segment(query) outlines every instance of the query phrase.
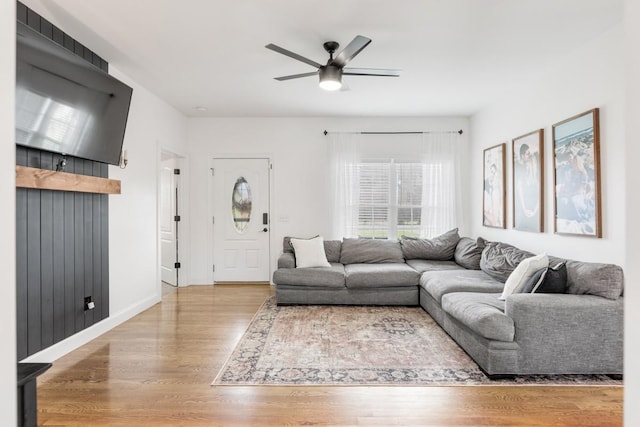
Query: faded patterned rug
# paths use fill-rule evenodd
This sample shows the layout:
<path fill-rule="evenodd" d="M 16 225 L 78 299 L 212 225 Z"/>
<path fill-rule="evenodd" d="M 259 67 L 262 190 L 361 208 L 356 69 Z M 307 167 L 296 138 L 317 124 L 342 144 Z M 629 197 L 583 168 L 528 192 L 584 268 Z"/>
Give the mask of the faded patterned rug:
<path fill-rule="evenodd" d="M 277 306 L 274 297 L 269 297 L 258 311 L 239 343 L 211 385 L 419 385 L 529 385 L 533 384 L 554 385 L 621 385 L 622 381 L 613 380 L 606 376 L 586 375 L 521 376 L 506 380 L 490 380 L 473 361 L 435 322 L 421 307 L 329 306 Z"/>

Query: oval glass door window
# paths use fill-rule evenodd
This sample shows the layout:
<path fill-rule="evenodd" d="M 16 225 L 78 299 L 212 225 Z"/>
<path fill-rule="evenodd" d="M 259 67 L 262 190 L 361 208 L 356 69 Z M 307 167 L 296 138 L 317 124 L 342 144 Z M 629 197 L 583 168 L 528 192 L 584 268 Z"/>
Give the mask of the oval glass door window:
<path fill-rule="evenodd" d="M 251 218 L 252 202 L 251 188 L 245 178 L 241 176 L 237 180 L 234 186 L 232 194 L 232 216 L 235 228 L 239 233 L 243 233 L 246 230 Z"/>

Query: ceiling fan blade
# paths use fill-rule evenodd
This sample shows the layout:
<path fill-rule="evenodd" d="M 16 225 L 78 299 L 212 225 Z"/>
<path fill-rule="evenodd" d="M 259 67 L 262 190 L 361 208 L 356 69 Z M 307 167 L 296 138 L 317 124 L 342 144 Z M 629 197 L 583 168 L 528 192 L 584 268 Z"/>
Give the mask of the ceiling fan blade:
<path fill-rule="evenodd" d="M 266 48 L 282 54 L 297 60 L 308 64 L 317 68 L 319 68 L 323 65 L 312 60 L 285 49 L 271 43 L 265 46 Z"/>
<path fill-rule="evenodd" d="M 343 67 L 366 47 L 372 40 L 366 37 L 358 35 L 332 60 L 332 65 L 336 65 L 340 67 Z"/>
<path fill-rule="evenodd" d="M 402 70 L 390 69 L 384 69 L 362 68 L 343 68 L 343 75 L 352 75 L 375 76 L 380 76 L 399 77 L 399 72 Z"/>
<path fill-rule="evenodd" d="M 301 73 L 302 74 L 289 75 L 275 78 L 276 80 L 281 81 L 299 78 L 311 76 L 319 74 L 318 73 L 318 71 L 313 71 L 315 72 Z"/>

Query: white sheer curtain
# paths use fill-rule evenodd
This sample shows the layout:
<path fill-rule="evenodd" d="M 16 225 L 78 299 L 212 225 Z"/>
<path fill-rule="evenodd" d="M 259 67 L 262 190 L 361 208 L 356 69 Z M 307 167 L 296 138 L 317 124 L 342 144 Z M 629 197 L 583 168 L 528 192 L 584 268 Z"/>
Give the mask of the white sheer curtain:
<path fill-rule="evenodd" d="M 385 161 L 392 165 L 395 158 L 414 159 L 407 163 L 422 163 L 422 195 L 420 203 L 420 236 L 424 238 L 434 237 L 458 226 L 462 220 L 461 176 L 463 151 L 461 136 L 454 132 L 448 133 L 424 133 L 421 140 L 408 141 L 405 136 L 386 135 L 384 156 L 373 153 L 368 141 L 364 142 L 361 134 L 353 133 L 329 133 L 329 147 L 331 168 L 329 177 L 332 206 L 332 238 L 359 237 L 360 196 L 359 165 L 375 156 L 378 166 Z M 398 212 L 388 214 L 390 219 L 398 220 Z M 398 223 L 392 225 L 393 230 L 401 230 L 402 226 Z M 398 209 L 397 201 L 393 201 L 389 204 Z M 404 177 L 405 181 L 412 177 Z"/>
<path fill-rule="evenodd" d="M 358 193 L 359 185 L 356 174 L 352 172 L 360 161 L 361 145 L 361 135 L 354 133 L 330 133 L 329 138 L 329 147 L 331 168 L 330 173 L 330 194 L 332 198 L 332 234 L 331 238 L 338 239 L 345 237 L 357 237 L 358 205 Z"/>
<path fill-rule="evenodd" d="M 425 171 L 423 175 L 421 220 L 422 228 L 421 232 L 422 236 L 427 238 L 436 236 L 458 226 L 462 220 L 461 179 L 463 153 L 461 136 L 456 132 L 448 133 L 423 133 L 421 158 L 424 163 Z"/>

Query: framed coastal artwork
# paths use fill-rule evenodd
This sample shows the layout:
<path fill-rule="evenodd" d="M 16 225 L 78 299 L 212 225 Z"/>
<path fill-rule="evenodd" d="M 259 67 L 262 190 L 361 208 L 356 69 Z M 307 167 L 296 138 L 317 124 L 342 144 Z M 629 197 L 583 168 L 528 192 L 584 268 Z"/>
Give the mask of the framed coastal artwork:
<path fill-rule="evenodd" d="M 602 237 L 600 165 L 599 110 L 595 108 L 567 119 L 553 125 L 554 177 L 554 204 L 555 222 L 554 233 L 596 237 Z"/>
<path fill-rule="evenodd" d="M 544 133 L 543 128 L 512 139 L 512 172 L 513 228 L 524 231 L 540 232 L 544 231 L 544 176 L 543 165 Z"/>
<path fill-rule="evenodd" d="M 505 211 L 505 154 L 506 144 L 502 143 L 484 150 L 483 163 L 483 225 L 489 227 L 506 228 Z"/>

